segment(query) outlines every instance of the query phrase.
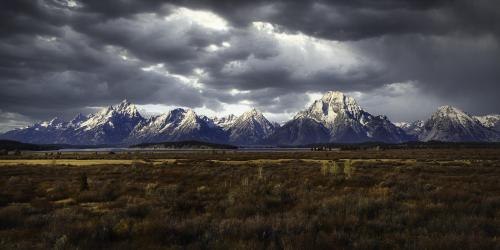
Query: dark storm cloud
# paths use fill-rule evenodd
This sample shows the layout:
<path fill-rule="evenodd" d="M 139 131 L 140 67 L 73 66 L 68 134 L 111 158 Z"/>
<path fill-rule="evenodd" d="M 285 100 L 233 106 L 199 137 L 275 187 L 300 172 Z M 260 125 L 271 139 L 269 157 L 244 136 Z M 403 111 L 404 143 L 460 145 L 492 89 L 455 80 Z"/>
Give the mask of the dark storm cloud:
<path fill-rule="evenodd" d="M 367 101 L 370 105 L 388 97 L 382 94 L 390 84 L 410 81 L 422 100 L 428 97 L 458 106 L 472 113 L 499 113 L 500 71 L 500 2 L 483 0 L 473 1 L 460 0 L 424 1 L 385 0 L 381 1 L 356 0 L 320 1 L 120 1 L 9 0 L 0 2 L 0 124 L 18 124 L 12 120 L 47 119 L 53 116 L 69 117 L 79 111 L 88 112 L 88 106 L 108 105 L 126 98 L 140 104 L 160 104 L 221 109 L 223 103 L 232 104 L 246 100 L 264 111 L 274 113 L 294 113 L 309 101 L 304 92 L 322 92 L 334 89 L 349 92 L 360 92 L 373 95 Z M 220 23 L 212 27 L 207 26 L 207 19 L 194 20 L 191 13 L 179 12 L 180 8 L 205 11 L 204 15 L 218 15 Z M 409 109 L 404 116 L 391 109 L 394 116 L 408 118 Z M 197 77 L 202 87 L 193 86 L 192 79 Z M 249 92 L 230 94 L 232 89 Z M 401 97 L 413 93 L 397 93 Z M 141 70 L 155 66 L 155 70 Z M 263 27 L 255 27 L 258 21 Z"/>
<path fill-rule="evenodd" d="M 278 24 L 292 31 L 299 31 L 314 36 L 337 40 L 351 40 L 384 35 L 417 33 L 422 34 L 446 34 L 450 32 L 461 31 L 472 33 L 484 33 L 499 32 L 499 25 L 500 3 L 487 0 L 470 1 L 464 0 L 391 0 L 375 1 L 365 0 L 309 1 L 305 0 L 291 1 L 188 1 L 177 1 L 183 5 L 200 8 L 206 8 L 223 16 L 237 24 L 243 26 L 252 21 L 259 21 L 263 20 Z"/>
<path fill-rule="evenodd" d="M 199 106 L 203 104 L 203 98 L 199 98 L 193 91 L 178 79 L 155 73 L 146 72 L 140 69 L 150 64 L 139 60 L 122 60 L 120 54 L 123 49 L 102 43 L 95 43 L 95 39 L 74 31 L 70 26 L 60 27 L 57 37 L 43 33 L 34 35 L 14 34 L 7 39 L 0 40 L 0 73 L 0 83 L 2 91 L 0 93 L 0 106 L 8 112 L 25 115 L 35 120 L 46 119 L 55 116 L 61 116 L 68 118 L 81 111 L 86 112 L 86 106 L 108 105 L 121 101 L 124 97 L 139 103 L 166 103 L 187 106 L 192 105 Z"/>
<path fill-rule="evenodd" d="M 414 79 L 419 81 L 417 85 L 425 94 L 437 96 L 445 103 L 455 105 L 472 113 L 478 114 L 499 112 L 500 72 L 500 49 L 498 39 L 492 36 L 472 37 L 465 37 L 461 35 L 454 35 L 445 37 L 435 36 L 406 35 L 397 37 L 375 38 L 358 43 L 364 54 L 376 57 L 384 64 L 384 71 L 388 79 Z"/>
<path fill-rule="evenodd" d="M 184 1 L 180 3 L 192 7 L 209 9 L 223 16 L 236 25 L 243 27 L 250 22 L 263 20 L 279 25 L 288 32 L 299 32 L 321 38 L 346 41 L 359 49 L 361 54 L 375 58 L 383 66 L 383 70 L 376 70 L 368 68 L 359 68 L 365 77 L 327 72 L 320 72 L 301 81 L 290 77 L 290 73 L 279 67 L 262 71 L 249 71 L 235 77 L 219 74 L 214 79 L 229 82 L 243 89 L 258 89 L 268 87 L 278 81 L 289 91 L 319 90 L 324 91 L 333 87 L 345 91 L 362 91 L 367 92 L 371 89 L 382 88 L 384 84 L 413 80 L 418 80 L 418 87 L 427 95 L 440 97 L 444 102 L 453 104 L 474 113 L 499 112 L 500 103 L 497 95 L 500 91 L 500 67 L 500 50 L 499 46 L 500 32 L 500 2 L 488 1 L 399 1 L 240 1 L 236 4 L 232 1 Z"/>

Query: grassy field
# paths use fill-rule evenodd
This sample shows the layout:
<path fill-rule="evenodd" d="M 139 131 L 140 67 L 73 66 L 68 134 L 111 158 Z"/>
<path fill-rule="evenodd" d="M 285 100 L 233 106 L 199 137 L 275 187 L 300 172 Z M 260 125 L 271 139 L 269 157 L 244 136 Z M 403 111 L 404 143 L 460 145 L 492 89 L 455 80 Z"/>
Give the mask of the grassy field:
<path fill-rule="evenodd" d="M 411 150 L 296 152 L 243 152 L 231 151 L 94 153 L 29 153 L 0 156 L 0 249 L 110 249 L 382 249 L 500 249 L 500 150 L 490 149 L 424 150 Z"/>

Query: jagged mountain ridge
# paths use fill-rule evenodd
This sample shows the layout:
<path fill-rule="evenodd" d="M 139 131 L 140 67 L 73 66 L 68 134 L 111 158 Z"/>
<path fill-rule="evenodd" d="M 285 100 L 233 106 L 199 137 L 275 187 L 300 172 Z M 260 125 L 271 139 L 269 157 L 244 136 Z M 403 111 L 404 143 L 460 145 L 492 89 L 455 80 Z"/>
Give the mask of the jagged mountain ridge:
<path fill-rule="evenodd" d="M 491 115 L 479 116 L 474 116 L 474 118 L 478 120 L 482 125 L 486 127 L 494 130 L 498 132 L 500 132 L 500 115 L 496 114 L 489 114 Z"/>
<path fill-rule="evenodd" d="M 219 119 L 198 115 L 191 109 L 178 108 L 163 114 L 146 119 L 142 117 L 134 105 L 125 100 L 119 104 L 107 107 L 93 114 L 87 116 L 79 114 L 68 122 L 55 118 L 49 121 L 37 123 L 26 128 L 10 131 L 0 136 L 0 138 L 11 139 L 25 142 L 49 144 L 53 143 L 76 144 L 132 144 L 148 142 L 195 140 L 219 143 L 252 144 L 259 142 L 273 132 L 274 125 L 265 118 L 261 112 L 253 109 L 238 117 L 231 115 Z"/>
<path fill-rule="evenodd" d="M 408 135 L 417 136 L 423 131 L 423 126 L 424 128 L 425 121 L 419 120 L 412 122 L 398 122 L 394 123 L 397 127 L 402 128 L 404 132 L 408 134 Z"/>
<path fill-rule="evenodd" d="M 211 119 L 215 126 L 218 126 L 227 131 L 234 123 L 237 119 L 238 117 L 232 114 L 229 115 L 224 117 L 218 118 L 219 117 L 209 118 L 207 119 Z"/>
<path fill-rule="evenodd" d="M 146 121 L 137 125 L 126 140 L 126 142 L 131 143 L 156 142 L 190 140 L 196 140 L 212 142 L 226 142 L 226 137 L 221 127 L 213 126 L 213 123 L 205 117 L 200 117 L 192 109 L 186 109 L 178 108 L 158 116 L 152 117 Z"/>
<path fill-rule="evenodd" d="M 240 116 L 233 121 L 229 126 L 227 130 L 229 134 L 229 138 L 228 139 L 230 143 L 241 144 L 258 144 L 268 137 L 273 133 L 275 128 L 274 124 L 269 121 L 265 118 L 263 114 L 255 109 L 251 109 Z"/>
<path fill-rule="evenodd" d="M 142 116 L 134 105 L 125 100 L 117 105 L 108 107 L 87 116 L 79 114 L 69 121 L 64 121 L 56 117 L 49 121 L 36 123 L 26 128 L 13 130 L 1 135 L 0 138 L 32 143 L 98 144 L 134 144 L 148 142 L 195 140 L 219 143 L 229 143 L 243 145 L 294 145 L 315 143 L 336 142 L 348 143 L 353 142 L 378 141 L 394 143 L 414 140 L 471 141 L 500 141 L 500 133 L 496 130 L 500 115 L 492 115 L 480 117 L 473 117 L 458 109 L 448 106 L 442 107 L 425 122 L 401 123 L 394 124 L 384 116 L 374 116 L 362 109 L 353 98 L 336 91 L 330 91 L 303 111 L 299 112 L 294 118 L 280 126 L 267 120 L 261 112 L 252 109 L 239 116 L 230 115 L 222 118 L 211 118 L 196 114 L 193 110 L 179 108 L 147 119 Z"/>
<path fill-rule="evenodd" d="M 29 143 L 50 144 L 56 143 L 73 144 L 116 144 L 120 143 L 127 138 L 134 127 L 145 120 L 140 114 L 135 106 L 125 100 L 115 106 L 109 106 L 94 114 L 87 116 L 79 114 L 70 121 L 66 122 L 58 118 L 55 118 L 48 122 L 44 122 L 36 123 L 31 126 L 21 129 L 12 130 L 0 136 L 2 138 L 16 140 Z"/>
<path fill-rule="evenodd" d="M 475 118 L 460 109 L 450 106 L 442 106 L 426 121 L 423 127 L 423 131 L 419 135 L 419 140 L 424 141 L 428 141 L 432 140 L 456 142 L 465 141 L 485 141 L 483 142 L 491 141 L 491 142 L 500 140 L 500 135 L 493 130 L 484 126 Z"/>
<path fill-rule="evenodd" d="M 144 122 L 145 120 L 138 111 L 135 105 L 131 104 L 126 99 L 116 106 L 110 106 L 93 115 L 89 116 L 87 120 L 81 122 L 75 132 L 75 140 L 76 144 L 114 144 L 123 142 L 130 134 L 133 129 L 140 123 Z"/>
<path fill-rule="evenodd" d="M 284 144 L 304 144 L 311 143 L 310 136 L 314 138 L 318 137 L 319 142 L 343 142 L 348 143 L 370 141 L 393 142 L 393 143 L 405 141 L 412 139 L 401 129 L 397 127 L 384 116 L 374 116 L 362 109 L 353 98 L 337 91 L 329 91 L 320 99 L 315 101 L 305 110 L 300 112 L 290 121 L 280 128 L 277 133 L 289 138 L 279 138 L 276 135 L 271 138 Z M 300 126 L 305 126 L 311 129 L 301 128 Z M 323 135 L 326 129 L 327 135 Z"/>

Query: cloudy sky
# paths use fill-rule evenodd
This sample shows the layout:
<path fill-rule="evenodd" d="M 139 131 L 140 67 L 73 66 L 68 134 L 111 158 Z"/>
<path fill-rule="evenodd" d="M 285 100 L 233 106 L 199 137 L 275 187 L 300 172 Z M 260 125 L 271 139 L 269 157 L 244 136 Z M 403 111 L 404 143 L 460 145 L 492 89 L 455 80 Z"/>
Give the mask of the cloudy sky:
<path fill-rule="evenodd" d="M 238 114 L 251 107 L 261 109 L 270 120 L 283 121 L 328 90 L 339 90 L 354 96 L 365 109 L 374 114 L 385 114 L 393 121 L 424 119 L 440 105 L 454 105 L 472 114 L 500 113 L 500 2 L 493 0 L 444 0 L 440 1 L 418 0 L 259 1 L 203 0 L 154 1 L 110 0 L 2 0 L 0 4 L 0 132 L 35 121 L 45 120 L 57 116 L 68 119 L 79 112 L 88 113 L 99 107 L 117 103 L 126 98 L 148 114 L 160 113 L 177 106 L 194 108 L 198 113 L 213 115 Z"/>

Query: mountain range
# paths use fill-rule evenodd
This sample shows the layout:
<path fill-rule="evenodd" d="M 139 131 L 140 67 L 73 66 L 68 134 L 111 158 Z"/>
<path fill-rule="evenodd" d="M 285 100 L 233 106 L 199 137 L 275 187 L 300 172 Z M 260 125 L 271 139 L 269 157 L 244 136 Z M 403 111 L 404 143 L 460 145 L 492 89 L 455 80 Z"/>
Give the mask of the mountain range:
<path fill-rule="evenodd" d="M 333 142 L 344 143 L 353 143 L 371 141 L 394 143 L 409 141 L 474 141 L 489 142 L 500 141 L 500 115 L 474 116 L 454 107 L 448 106 L 441 107 L 426 121 L 392 123 L 386 116 L 380 115 L 375 116 L 362 109 L 353 98 L 337 91 L 331 91 L 324 94 L 321 99 L 315 101 L 303 111 L 297 113 L 292 119 L 281 126 L 268 120 L 259 110 L 252 109 L 239 116 L 231 115 L 224 117 L 209 117 L 197 114 L 191 109 L 177 108 L 160 115 L 148 118 L 144 118 L 133 104 L 125 100 L 116 105 L 107 107 L 94 114 L 87 115 L 79 114 L 69 121 L 56 118 L 49 121 L 37 123 L 27 127 L 13 130 L 0 135 L 0 139 L 10 139 L 28 143 L 49 144 L 77 144 L 82 145 L 115 144 L 128 145 L 142 143 L 194 140 L 218 143 L 228 143 L 240 145 L 298 145 Z"/>

